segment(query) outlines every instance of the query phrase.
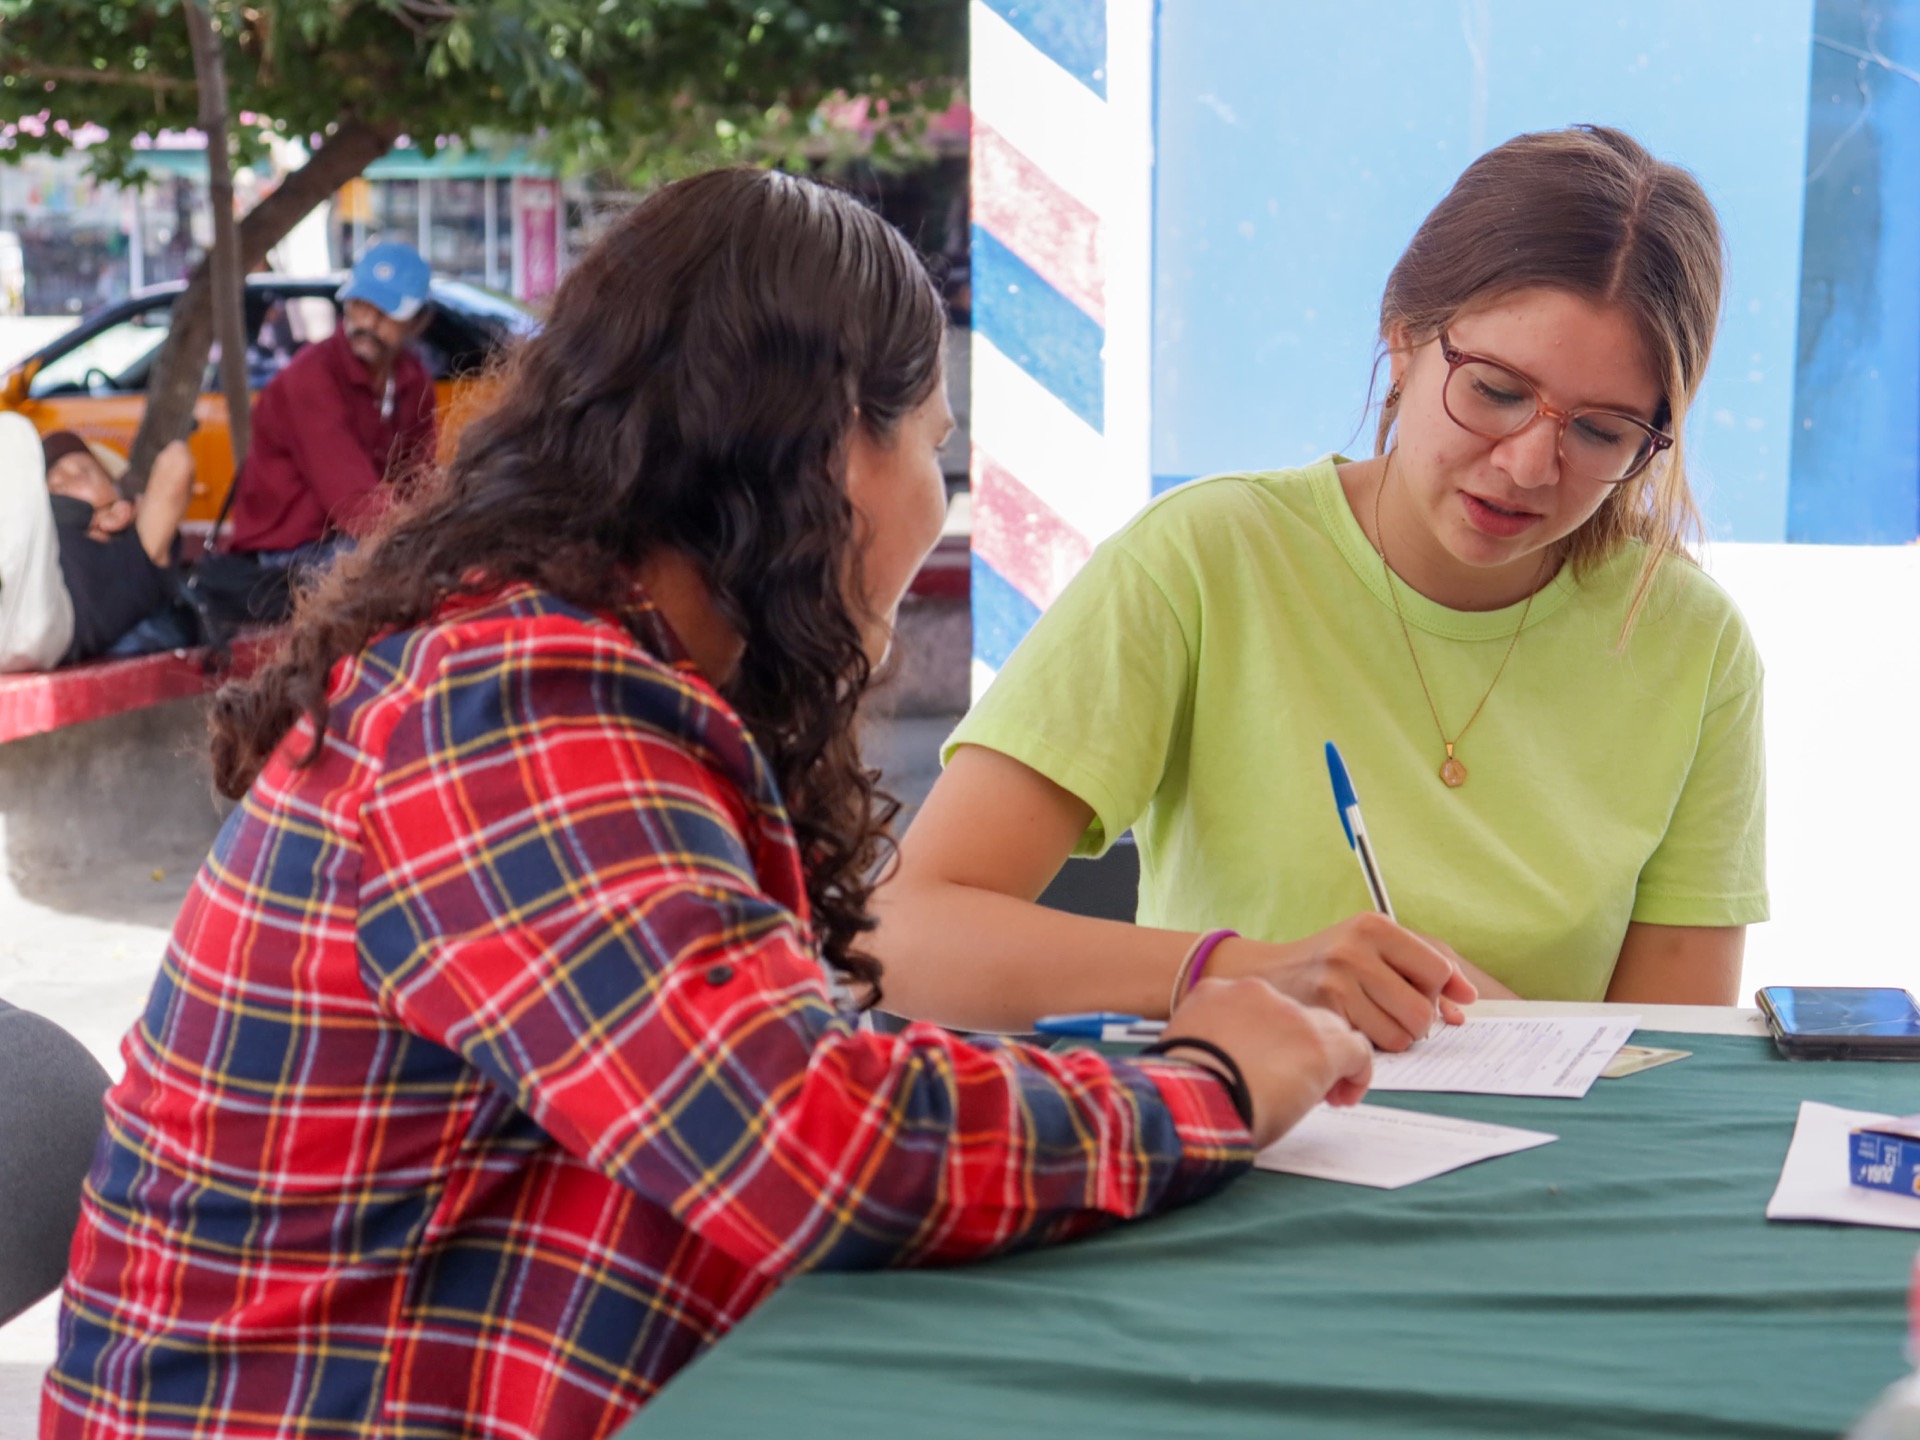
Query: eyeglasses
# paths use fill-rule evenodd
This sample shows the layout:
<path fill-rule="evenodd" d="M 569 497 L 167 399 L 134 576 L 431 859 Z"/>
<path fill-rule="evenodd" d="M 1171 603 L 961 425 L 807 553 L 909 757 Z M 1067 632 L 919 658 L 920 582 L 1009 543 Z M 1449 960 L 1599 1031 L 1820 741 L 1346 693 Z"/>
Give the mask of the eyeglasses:
<path fill-rule="evenodd" d="M 1438 338 L 1449 370 L 1442 391 L 1443 407 L 1450 418 L 1463 429 L 1483 439 L 1500 440 L 1519 433 L 1543 416 L 1558 423 L 1557 447 L 1560 460 L 1569 472 L 1605 484 L 1625 483 L 1642 473 L 1658 453 L 1673 446 L 1675 438 L 1632 416 L 1587 406 L 1561 412 L 1545 404 L 1532 381 L 1496 362 L 1455 349 L 1443 330 Z"/>

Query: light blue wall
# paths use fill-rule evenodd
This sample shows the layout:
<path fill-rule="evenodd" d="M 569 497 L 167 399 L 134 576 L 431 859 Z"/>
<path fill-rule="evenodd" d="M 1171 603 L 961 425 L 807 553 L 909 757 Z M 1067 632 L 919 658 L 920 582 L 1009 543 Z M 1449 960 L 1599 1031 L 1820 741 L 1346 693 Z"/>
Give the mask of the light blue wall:
<path fill-rule="evenodd" d="M 1908 543 L 1920 528 L 1920 115 L 1920 4 L 1910 0 L 1819 0 L 1815 19 L 1792 484 L 1788 522 L 1790 540 L 1833 543 Z"/>
<path fill-rule="evenodd" d="M 1616 0 L 1605 6 L 1542 5 L 1528 0 L 1159 0 L 1153 464 L 1158 485 L 1219 469 L 1290 464 L 1334 448 L 1371 447 L 1361 429 L 1383 280 L 1418 222 L 1474 154 L 1516 133 L 1588 120 L 1621 126 L 1699 175 L 1721 212 L 1732 250 L 1729 303 L 1716 357 L 1692 423 L 1693 468 L 1715 536 L 1773 541 L 1786 537 L 1813 0 Z"/>

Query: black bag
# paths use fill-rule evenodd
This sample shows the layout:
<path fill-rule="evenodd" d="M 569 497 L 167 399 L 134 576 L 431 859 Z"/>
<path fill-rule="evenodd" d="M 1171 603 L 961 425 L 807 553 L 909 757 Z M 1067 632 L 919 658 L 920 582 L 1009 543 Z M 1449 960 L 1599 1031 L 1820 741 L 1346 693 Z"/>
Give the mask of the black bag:
<path fill-rule="evenodd" d="M 291 613 L 290 566 L 263 564 L 256 555 L 208 550 L 199 557 L 186 583 L 196 610 L 226 637 L 241 626 L 283 623 Z"/>
<path fill-rule="evenodd" d="M 225 651 L 237 630 L 250 625 L 279 625 L 290 617 L 292 606 L 289 566 L 264 564 L 255 553 L 222 553 L 215 547 L 236 498 L 245 466 L 235 472 L 203 551 L 185 581 L 185 593 L 211 643 Z"/>

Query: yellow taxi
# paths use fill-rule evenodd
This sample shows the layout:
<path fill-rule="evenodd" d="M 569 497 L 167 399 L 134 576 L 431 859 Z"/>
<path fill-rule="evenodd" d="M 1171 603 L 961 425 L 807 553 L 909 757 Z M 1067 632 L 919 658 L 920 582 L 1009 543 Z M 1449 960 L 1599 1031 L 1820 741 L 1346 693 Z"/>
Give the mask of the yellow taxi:
<path fill-rule="evenodd" d="M 0 380 L 0 409 L 23 413 L 42 434 L 65 429 L 128 454 L 142 417 L 149 374 L 169 331 L 173 305 L 186 286 L 179 282 L 149 288 L 92 316 L 13 367 Z M 468 408 L 487 364 L 504 345 L 537 327 L 534 317 L 510 301 L 459 281 L 434 279 L 430 320 L 416 347 L 435 381 L 443 444 L 458 428 L 447 421 L 452 407 Z M 305 345 L 326 338 L 340 321 L 334 297 L 345 276 L 299 278 L 257 274 L 248 278 L 245 314 L 249 384 L 256 393 Z M 233 455 L 215 354 L 195 407 L 196 427 L 187 439 L 196 463 L 196 488 L 188 513 L 189 526 L 204 533 L 217 516 L 233 476 Z"/>

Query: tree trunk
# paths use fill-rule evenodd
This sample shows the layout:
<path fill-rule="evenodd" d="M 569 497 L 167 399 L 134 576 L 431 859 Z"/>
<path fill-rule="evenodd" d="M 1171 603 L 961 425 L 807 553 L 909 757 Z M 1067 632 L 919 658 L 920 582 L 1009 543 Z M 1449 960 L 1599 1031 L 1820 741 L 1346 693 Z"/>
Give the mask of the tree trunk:
<path fill-rule="evenodd" d="M 194 269 L 184 293 L 175 302 L 170 332 L 152 370 L 142 422 L 129 458 L 130 489 L 142 488 L 154 458 L 165 445 L 184 435 L 200 391 L 213 336 L 210 269 L 205 259 Z M 238 267 L 244 275 L 309 212 L 392 147 L 399 127 L 371 124 L 344 116 L 308 163 L 293 173 L 237 223 Z"/>
<path fill-rule="evenodd" d="M 183 8 L 190 35 L 199 100 L 199 124 L 205 136 L 213 233 L 210 261 L 214 328 L 220 343 L 222 387 L 227 403 L 229 431 L 236 475 L 244 463 L 250 443 L 250 399 L 246 362 L 245 273 L 238 267 L 228 126 L 228 98 L 221 38 L 204 6 L 209 0 L 188 0 Z"/>

